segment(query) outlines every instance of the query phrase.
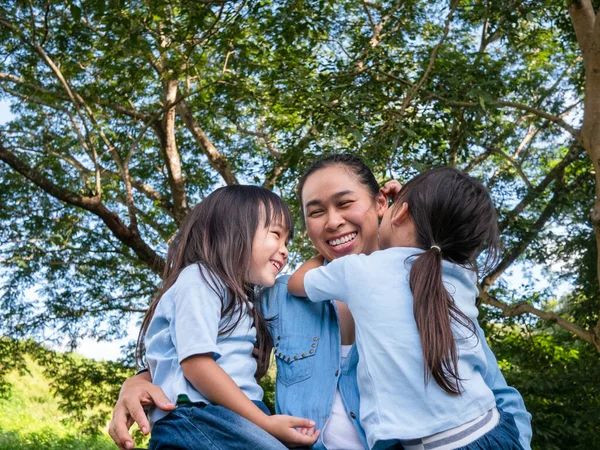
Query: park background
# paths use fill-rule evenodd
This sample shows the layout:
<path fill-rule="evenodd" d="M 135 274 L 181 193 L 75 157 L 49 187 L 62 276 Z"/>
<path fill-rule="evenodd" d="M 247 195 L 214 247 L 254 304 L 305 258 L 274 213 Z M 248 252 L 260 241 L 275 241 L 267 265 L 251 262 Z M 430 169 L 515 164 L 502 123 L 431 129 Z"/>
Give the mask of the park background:
<path fill-rule="evenodd" d="M 381 183 L 392 178 L 404 182 L 428 167 L 451 164 L 486 182 L 497 206 L 505 249 L 499 265 L 479 279 L 480 320 L 508 383 L 519 389 L 533 418 L 535 449 L 588 449 L 600 442 L 600 302 L 599 297 L 600 171 L 600 0 L 511 0 L 394 1 L 339 0 L 157 0 L 1 1 L 0 6 L 0 102 L 9 109 L 0 123 L 0 448 L 112 448 L 104 430 L 122 381 L 134 372 L 131 344 L 113 361 L 97 361 L 76 353 L 82 342 L 112 342 L 129 337 L 159 285 L 167 244 L 191 207 L 214 188 L 231 183 L 261 184 L 281 195 L 293 208 L 299 229 L 291 245 L 291 267 L 311 254 L 293 188 L 301 172 L 319 155 L 348 151 L 365 159 Z M 272 378 L 263 382 L 272 400 Z"/>

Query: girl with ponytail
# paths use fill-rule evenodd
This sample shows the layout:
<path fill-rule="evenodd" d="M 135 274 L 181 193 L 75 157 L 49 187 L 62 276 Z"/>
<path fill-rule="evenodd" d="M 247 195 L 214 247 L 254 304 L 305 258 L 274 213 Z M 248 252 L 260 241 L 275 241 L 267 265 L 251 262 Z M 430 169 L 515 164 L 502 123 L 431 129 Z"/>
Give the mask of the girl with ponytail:
<path fill-rule="evenodd" d="M 486 355 L 476 332 L 477 298 L 476 276 L 480 254 L 487 249 L 484 257 L 479 260 L 484 269 L 491 267 L 498 254 L 500 242 L 495 209 L 487 189 L 480 183 L 465 173 L 452 168 L 436 168 L 415 177 L 402 188 L 393 204 L 383 215 L 379 231 L 379 250 L 369 255 L 350 255 L 338 258 L 325 265 L 322 257 L 314 258 L 303 265 L 288 281 L 288 291 L 295 295 L 307 296 L 314 302 L 335 298 L 347 304 L 355 320 L 359 359 L 357 373 L 360 395 L 360 421 L 366 433 L 369 447 L 379 449 L 395 447 L 411 450 L 428 449 L 522 449 L 512 414 L 501 410 L 484 380 L 487 369 Z"/>

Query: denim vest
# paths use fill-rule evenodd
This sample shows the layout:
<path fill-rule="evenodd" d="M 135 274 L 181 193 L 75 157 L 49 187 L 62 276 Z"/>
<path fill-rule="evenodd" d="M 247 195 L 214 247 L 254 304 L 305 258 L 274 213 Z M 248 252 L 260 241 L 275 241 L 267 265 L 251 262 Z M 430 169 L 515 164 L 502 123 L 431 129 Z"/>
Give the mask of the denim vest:
<path fill-rule="evenodd" d="M 313 303 L 305 299 L 295 297 L 287 292 L 288 276 L 280 276 L 274 286 L 266 291 L 261 304 L 263 315 L 268 320 L 275 347 L 275 354 L 277 366 L 276 395 L 276 413 L 311 419 L 315 421 L 317 429 L 323 430 L 331 413 L 336 388 L 339 388 L 345 408 L 363 443 L 364 447 L 368 449 L 365 433 L 359 422 L 359 394 L 356 375 L 358 353 L 354 344 L 342 367 L 340 364 L 340 333 L 336 306 L 334 301 Z M 522 399 L 517 390 L 507 385 L 499 369 L 494 356 L 482 337 L 482 344 L 486 353 L 489 369 L 484 380 L 494 393 L 497 405 L 514 416 L 520 435 L 520 441 L 525 450 L 529 450 L 531 437 L 530 415 L 526 410 Z M 325 450 L 322 431 L 318 440 L 313 446 L 313 450 Z"/>

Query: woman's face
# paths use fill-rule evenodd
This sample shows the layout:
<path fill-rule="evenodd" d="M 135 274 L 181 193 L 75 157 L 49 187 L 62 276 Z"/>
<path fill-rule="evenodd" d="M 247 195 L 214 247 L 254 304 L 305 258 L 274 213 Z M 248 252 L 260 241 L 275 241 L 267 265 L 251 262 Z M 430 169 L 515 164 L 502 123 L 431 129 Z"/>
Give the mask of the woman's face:
<path fill-rule="evenodd" d="M 374 200 L 371 194 L 351 170 L 341 165 L 334 165 L 319 170 L 309 175 L 305 182 L 302 192 L 303 208 L 308 235 L 316 249 L 329 261 L 344 255 L 364 253 L 369 254 L 378 249 L 378 222 L 387 208 L 387 198 L 379 192 Z"/>

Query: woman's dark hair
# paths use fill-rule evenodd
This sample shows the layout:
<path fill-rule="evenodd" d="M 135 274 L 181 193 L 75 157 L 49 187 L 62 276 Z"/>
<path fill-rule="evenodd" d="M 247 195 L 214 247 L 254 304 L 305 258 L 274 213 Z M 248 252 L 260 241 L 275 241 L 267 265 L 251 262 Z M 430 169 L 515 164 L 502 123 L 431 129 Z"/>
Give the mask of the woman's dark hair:
<path fill-rule="evenodd" d="M 359 179 L 360 183 L 364 185 L 374 198 L 379 191 L 379 186 L 370 168 L 359 158 L 348 153 L 336 154 L 326 156 L 321 158 L 316 161 L 304 172 L 297 185 L 297 195 L 302 206 L 302 191 L 307 178 L 316 171 L 332 166 L 342 166 L 355 175 Z"/>
<path fill-rule="evenodd" d="M 484 249 L 488 249 L 484 266 L 488 269 L 497 259 L 500 249 L 500 242 L 496 211 L 488 191 L 482 184 L 464 172 L 451 168 L 443 167 L 427 171 L 410 180 L 401 190 L 393 206 L 395 208 L 407 202 L 409 214 L 414 224 L 416 244 L 425 252 L 415 256 L 410 272 L 410 286 L 414 299 L 414 314 L 420 337 L 426 370 L 426 381 L 431 375 L 441 388 L 451 394 L 460 394 L 461 381 L 458 375 L 456 343 L 451 328 L 452 321 L 464 326 L 476 335 L 475 325 L 470 318 L 460 311 L 442 282 L 442 259 L 476 271 L 476 259 Z"/>
<path fill-rule="evenodd" d="M 227 326 L 219 330 L 219 335 L 231 333 L 241 320 L 243 309 L 252 314 L 257 333 L 258 363 L 256 377 L 260 378 L 265 374 L 269 364 L 270 354 L 273 344 L 264 319 L 258 308 L 251 305 L 257 295 L 256 288 L 247 281 L 252 255 L 252 246 L 255 233 L 261 224 L 268 227 L 272 222 L 279 223 L 289 229 L 290 238 L 293 232 L 293 219 L 287 206 L 280 197 L 268 190 L 257 186 L 234 185 L 220 188 L 211 193 L 187 215 L 180 229 L 171 242 L 168 250 L 162 286 L 150 306 L 143 320 L 137 343 L 137 356 L 138 364 L 142 364 L 145 351 L 144 338 L 159 301 L 163 295 L 175 282 L 183 269 L 194 264 L 200 264 L 205 270 L 200 271 L 201 276 L 221 299 L 222 308 L 220 316 L 228 318 Z M 225 296 L 220 293 L 219 284 L 225 288 Z"/>

